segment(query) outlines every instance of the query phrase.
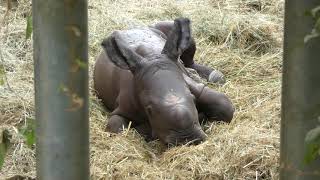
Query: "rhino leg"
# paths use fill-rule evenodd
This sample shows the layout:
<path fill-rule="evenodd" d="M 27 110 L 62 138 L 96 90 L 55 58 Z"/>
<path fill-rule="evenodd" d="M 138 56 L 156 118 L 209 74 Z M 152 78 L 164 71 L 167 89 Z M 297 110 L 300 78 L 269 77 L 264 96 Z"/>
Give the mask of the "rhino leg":
<path fill-rule="evenodd" d="M 208 119 L 204 112 L 199 112 L 198 110 L 198 115 L 200 125 L 201 124 L 208 121 Z"/>
<path fill-rule="evenodd" d="M 223 121 L 229 123 L 230 123 L 233 118 L 234 113 L 235 109 L 230 100 L 226 95 L 216 91 L 208 87 L 204 87 L 200 95 L 197 99 L 197 103 L 198 111 L 204 113 L 207 118 L 207 121 Z"/>
<path fill-rule="evenodd" d="M 208 87 L 201 83 L 199 83 L 195 81 L 186 75 L 184 75 L 185 82 L 187 83 L 191 92 L 195 97 L 196 98 L 197 108 L 199 116 L 199 120 L 200 122 L 209 121 L 223 121 L 228 123 L 232 120 L 235 109 L 230 100 L 225 94 L 218 92 Z"/>
<path fill-rule="evenodd" d="M 221 84 L 225 84 L 226 80 L 222 72 L 219 71 L 206 66 L 194 63 L 194 64 L 185 67 L 191 68 L 195 70 L 196 70 L 200 77 L 206 79 L 208 82 Z"/>
<path fill-rule="evenodd" d="M 156 139 L 156 137 L 153 132 L 151 126 L 150 127 L 149 123 L 142 123 L 144 124 L 140 124 L 134 127 L 139 134 L 144 137 L 147 142 L 151 141 Z"/>
<path fill-rule="evenodd" d="M 225 79 L 223 74 L 219 71 L 201 64 L 197 64 L 194 59 L 194 55 L 196 51 L 196 43 L 193 37 L 191 37 L 191 42 L 188 48 L 184 51 L 180 57 L 181 61 L 182 60 L 185 67 L 191 68 L 197 71 L 197 72 L 200 76 L 201 77 L 205 79 L 209 82 L 223 84 L 225 83 Z M 162 21 L 150 26 L 152 28 L 156 29 L 160 31 L 165 35 L 166 35 L 167 37 L 174 25 L 173 21 Z"/>
<path fill-rule="evenodd" d="M 122 131 L 124 129 L 128 127 L 129 122 L 130 121 L 125 118 L 119 115 L 112 115 L 108 121 L 106 128 L 106 131 L 113 133 L 118 133 Z"/>

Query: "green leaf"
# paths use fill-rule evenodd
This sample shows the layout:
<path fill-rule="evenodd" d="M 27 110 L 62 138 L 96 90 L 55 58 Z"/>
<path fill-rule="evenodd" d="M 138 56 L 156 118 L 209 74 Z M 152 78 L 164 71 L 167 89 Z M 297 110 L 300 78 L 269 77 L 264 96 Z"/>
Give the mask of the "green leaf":
<path fill-rule="evenodd" d="M 0 144 L 0 170 L 1 170 L 4 163 L 4 161 L 7 149 L 6 150 L 5 144 L 1 143 Z"/>
<path fill-rule="evenodd" d="M 316 17 L 317 13 L 320 12 L 320 6 L 319 6 L 315 7 L 315 8 L 311 10 L 311 13 L 313 17 Z"/>
<path fill-rule="evenodd" d="M 320 127 L 318 127 L 311 130 L 307 133 L 305 138 L 306 148 L 307 148 L 306 151 L 305 157 L 304 159 L 305 163 L 309 164 L 311 162 L 316 159 L 317 156 L 319 156 L 320 146 Z"/>
<path fill-rule="evenodd" d="M 87 64 L 78 58 L 77 60 L 76 58 L 76 62 L 79 67 L 84 69 L 87 68 Z"/>
<path fill-rule="evenodd" d="M 32 20 L 32 16 L 28 16 L 27 19 L 26 35 L 26 39 L 29 39 L 31 36 L 33 29 Z"/>
<path fill-rule="evenodd" d="M 312 17 L 313 16 L 312 11 L 313 10 L 306 10 L 304 13 L 305 16 Z"/>
<path fill-rule="evenodd" d="M 320 18 L 317 19 L 317 20 L 314 28 L 317 33 L 320 33 Z"/>
<path fill-rule="evenodd" d="M 11 145 L 10 140 L 10 136 L 8 131 L 7 130 L 3 130 L 5 131 L 1 132 L 0 137 L 0 171 L 2 167 L 3 166 L 6 154 L 9 147 Z"/>
<path fill-rule="evenodd" d="M 320 33 L 316 32 L 316 31 L 314 28 L 313 31 L 309 34 L 307 34 L 304 38 L 304 43 L 306 43 L 310 40 L 316 38 L 320 36 Z"/>
<path fill-rule="evenodd" d="M 0 64 L 0 86 L 4 85 L 4 80 L 5 72 L 4 68 L 2 64 Z"/>
<path fill-rule="evenodd" d="M 35 135 L 35 120 L 30 118 L 27 118 L 26 125 L 25 125 L 20 129 L 20 133 L 24 136 L 26 143 L 31 149 L 32 147 L 35 143 L 36 138 Z"/>

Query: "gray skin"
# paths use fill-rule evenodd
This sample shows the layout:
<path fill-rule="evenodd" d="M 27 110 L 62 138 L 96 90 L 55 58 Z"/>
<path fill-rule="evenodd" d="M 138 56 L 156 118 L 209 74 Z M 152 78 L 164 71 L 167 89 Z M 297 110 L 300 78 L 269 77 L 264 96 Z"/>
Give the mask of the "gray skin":
<path fill-rule="evenodd" d="M 205 66 L 195 63 L 194 56 L 194 55 L 196 51 L 196 44 L 195 40 L 191 36 L 190 44 L 186 50 L 184 51 L 180 57 L 183 62 L 183 65 L 188 68 L 191 68 L 197 71 L 198 74 L 203 78 L 210 82 L 215 83 L 224 84 L 226 81 L 223 74 L 219 71 L 213 69 L 209 67 Z M 167 37 L 174 26 L 174 22 L 172 21 L 162 21 L 148 27 L 153 28 L 159 30 L 167 36 L 165 37 Z"/>
<path fill-rule="evenodd" d="M 106 128 L 108 132 L 118 133 L 128 126 L 130 120 L 134 128 L 148 140 L 159 138 L 163 143 L 174 145 L 190 143 L 197 144 L 205 140 L 206 136 L 200 125 L 200 121 L 207 120 L 217 120 L 230 122 L 233 116 L 234 109 L 229 99 L 223 94 L 215 91 L 191 79 L 184 67 L 185 61 L 193 57 L 195 50 L 195 43 L 191 36 L 190 21 L 186 18 L 178 18 L 173 23 L 161 22 L 152 27 L 120 31 L 116 31 L 107 38 L 103 40 L 102 45 L 104 50 L 97 59 L 94 71 L 94 87 L 98 96 L 107 108 L 112 112 Z M 188 66 L 195 69 L 200 75 L 209 77 L 211 73 L 202 73 L 205 70 L 211 69 L 204 66 L 196 65 L 192 58 L 192 63 L 189 62 Z M 184 64 L 180 63 L 180 57 Z"/>

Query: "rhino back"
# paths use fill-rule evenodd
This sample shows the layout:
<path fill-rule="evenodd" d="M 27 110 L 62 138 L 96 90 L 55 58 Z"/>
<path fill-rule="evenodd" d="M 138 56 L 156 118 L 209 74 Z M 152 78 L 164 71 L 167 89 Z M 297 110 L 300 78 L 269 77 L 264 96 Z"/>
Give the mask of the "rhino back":
<path fill-rule="evenodd" d="M 149 28 L 141 28 L 139 29 L 134 29 L 119 31 L 119 36 L 123 42 L 125 42 L 131 49 L 135 51 L 142 56 L 146 57 L 150 55 L 161 54 L 161 52 L 166 42 L 165 35 L 161 34 L 161 32 L 157 33 L 156 30 L 153 30 Z"/>

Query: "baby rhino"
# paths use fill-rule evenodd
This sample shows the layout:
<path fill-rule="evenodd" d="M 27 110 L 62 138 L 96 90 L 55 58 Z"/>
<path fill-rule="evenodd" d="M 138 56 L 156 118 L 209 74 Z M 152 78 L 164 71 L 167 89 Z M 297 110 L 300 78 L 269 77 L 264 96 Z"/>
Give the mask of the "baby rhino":
<path fill-rule="evenodd" d="M 205 120 L 217 120 L 230 122 L 233 117 L 234 109 L 230 101 L 226 96 L 207 87 L 204 84 L 198 83 L 189 77 L 185 67 L 193 68 L 203 77 L 212 82 L 220 82 L 224 81 L 221 73 L 210 68 L 194 63 L 193 57 L 196 49 L 194 40 L 191 36 L 190 21 L 186 18 L 179 18 L 171 22 L 161 22 L 151 27 L 118 31 L 113 32 L 109 37 L 103 40 L 102 45 L 104 50 L 97 59 L 94 71 L 94 87 L 97 93 L 98 97 L 102 99 L 103 104 L 112 112 L 107 124 L 107 131 L 115 133 L 121 132 L 131 121 L 134 128 L 148 140 L 157 138 L 161 141 L 166 144 L 176 145 L 190 143 L 197 144 L 205 140 L 206 136 L 199 123 Z"/>

